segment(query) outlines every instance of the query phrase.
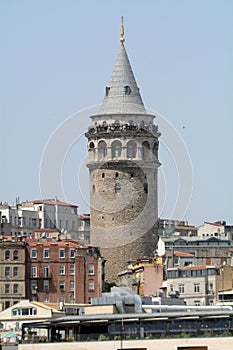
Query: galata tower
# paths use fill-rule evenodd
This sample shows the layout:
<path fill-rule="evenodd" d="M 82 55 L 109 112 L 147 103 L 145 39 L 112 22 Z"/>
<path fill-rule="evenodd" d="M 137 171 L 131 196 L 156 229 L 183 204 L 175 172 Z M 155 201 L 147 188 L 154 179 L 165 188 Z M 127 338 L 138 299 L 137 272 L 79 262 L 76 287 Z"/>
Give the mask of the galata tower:
<path fill-rule="evenodd" d="M 92 124 L 86 133 L 88 141 L 88 160 L 87 167 L 89 168 L 90 182 L 91 244 L 100 247 L 102 255 L 106 260 L 106 281 L 116 281 L 118 272 L 124 270 L 128 261 L 140 258 L 152 256 L 158 240 L 157 226 L 158 214 L 158 192 L 157 185 L 159 161 L 158 162 L 159 135 L 158 128 L 154 123 L 155 116 L 147 113 L 128 58 L 124 43 L 124 28 L 122 19 L 120 40 L 121 44 L 109 84 L 105 89 L 105 96 L 98 114 L 91 116 Z"/>

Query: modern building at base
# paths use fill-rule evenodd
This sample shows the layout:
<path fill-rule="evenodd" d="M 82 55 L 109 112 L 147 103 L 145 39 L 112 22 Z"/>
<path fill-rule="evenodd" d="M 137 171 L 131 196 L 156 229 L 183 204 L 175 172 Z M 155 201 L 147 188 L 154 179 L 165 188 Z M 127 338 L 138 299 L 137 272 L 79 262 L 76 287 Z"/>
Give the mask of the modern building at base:
<path fill-rule="evenodd" d="M 121 45 L 109 84 L 106 88 L 105 95 L 99 114 L 91 116 L 92 125 L 87 132 L 89 158 L 87 165 L 89 169 L 90 179 L 91 244 L 100 246 L 102 254 L 106 259 L 106 278 L 111 281 L 116 280 L 118 272 L 124 269 L 127 261 L 145 256 L 150 257 L 155 249 L 158 237 L 157 228 L 158 213 L 157 174 L 160 165 L 158 158 L 159 136 L 158 127 L 154 125 L 155 116 L 147 113 L 142 100 L 127 54 L 124 44 L 124 29 L 122 24 L 121 31 Z"/>

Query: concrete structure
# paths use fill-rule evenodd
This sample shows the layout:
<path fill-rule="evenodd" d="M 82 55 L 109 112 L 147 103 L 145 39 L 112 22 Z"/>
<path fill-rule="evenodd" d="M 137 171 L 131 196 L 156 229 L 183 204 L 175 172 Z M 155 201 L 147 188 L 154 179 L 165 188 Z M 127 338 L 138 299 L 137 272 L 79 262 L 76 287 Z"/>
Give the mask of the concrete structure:
<path fill-rule="evenodd" d="M 103 260 L 100 256 L 98 249 L 93 247 L 82 247 L 78 242 L 72 241 L 41 241 L 27 241 L 26 250 L 27 248 L 26 259 L 26 294 L 27 298 L 34 301 L 49 302 L 55 303 L 59 302 L 74 303 L 87 303 L 91 301 L 91 298 L 99 296 L 102 291 L 104 274 L 104 264 Z"/>
<path fill-rule="evenodd" d="M 102 254 L 106 259 L 106 278 L 111 281 L 117 279 L 117 274 L 125 268 L 127 261 L 145 256 L 151 256 L 156 247 L 157 237 L 157 221 L 158 217 L 157 202 L 157 172 L 160 164 L 158 160 L 158 139 L 160 135 L 158 128 L 154 123 L 155 116 L 147 113 L 142 101 L 126 51 L 124 44 L 124 29 L 122 25 L 121 32 L 121 45 L 112 74 L 99 114 L 91 116 L 92 125 L 87 132 L 89 159 L 87 165 L 89 169 L 90 177 L 91 232 L 91 245 L 100 245 Z"/>
<path fill-rule="evenodd" d="M 5 309 L 25 298 L 26 295 L 25 290 L 25 242 L 18 242 L 2 238 L 0 241 L 0 311 Z"/>

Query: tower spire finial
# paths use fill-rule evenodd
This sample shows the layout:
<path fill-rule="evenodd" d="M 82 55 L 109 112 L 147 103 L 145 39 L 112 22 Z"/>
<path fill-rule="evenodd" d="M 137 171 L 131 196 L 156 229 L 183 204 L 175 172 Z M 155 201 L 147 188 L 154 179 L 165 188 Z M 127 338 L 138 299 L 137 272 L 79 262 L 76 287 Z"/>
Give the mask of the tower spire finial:
<path fill-rule="evenodd" d="M 124 29 L 123 16 L 121 18 L 121 25 L 120 36 L 121 34 L 120 42 L 123 44 L 125 40 L 124 37 Z"/>

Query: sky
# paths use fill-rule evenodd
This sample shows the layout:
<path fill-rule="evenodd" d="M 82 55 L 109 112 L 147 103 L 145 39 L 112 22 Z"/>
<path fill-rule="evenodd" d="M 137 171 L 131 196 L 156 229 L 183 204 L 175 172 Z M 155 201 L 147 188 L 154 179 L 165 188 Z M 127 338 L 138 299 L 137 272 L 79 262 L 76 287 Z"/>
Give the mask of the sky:
<path fill-rule="evenodd" d="M 13 205 L 19 195 L 21 201 L 56 197 L 78 205 L 80 214 L 89 212 L 89 186 L 88 171 L 85 166 L 87 154 L 86 140 L 84 134 L 91 121 L 89 117 L 97 111 L 103 99 L 105 87 L 108 83 L 120 45 L 119 38 L 121 16 L 124 16 L 125 34 L 125 45 L 145 106 L 154 113 L 161 132 L 159 158 L 161 165 L 159 172 L 159 217 L 164 218 L 184 219 L 193 225 L 200 225 L 205 221 L 225 220 L 229 224 L 233 224 L 233 163 L 232 158 L 233 134 L 233 2 L 229 0 L 175 0 L 119 1 L 62 0 L 0 0 L 0 67 L 1 73 L 0 104 L 1 126 L 1 175 L 0 200 Z"/>

